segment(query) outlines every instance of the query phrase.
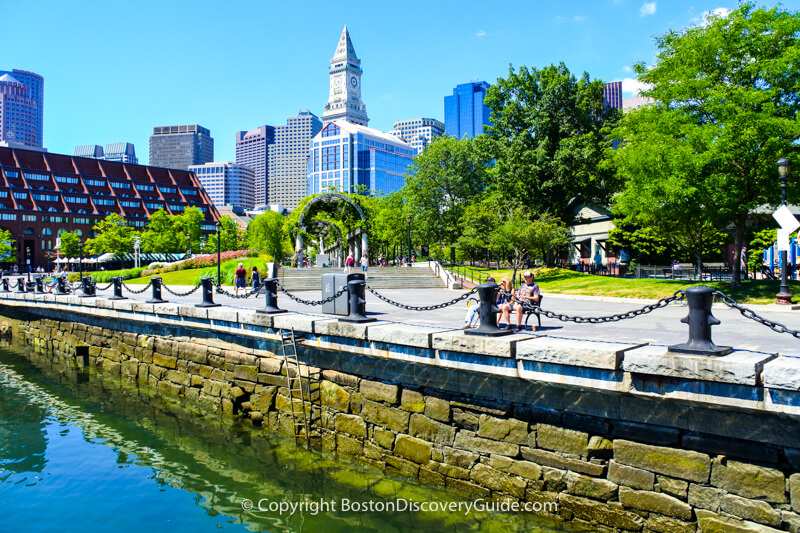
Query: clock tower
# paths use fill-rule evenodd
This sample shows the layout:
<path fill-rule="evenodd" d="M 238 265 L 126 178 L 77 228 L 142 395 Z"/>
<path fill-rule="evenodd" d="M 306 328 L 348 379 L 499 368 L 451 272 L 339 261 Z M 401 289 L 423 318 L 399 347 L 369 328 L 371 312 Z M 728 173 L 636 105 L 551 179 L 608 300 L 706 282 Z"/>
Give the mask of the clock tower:
<path fill-rule="evenodd" d="M 330 60 L 331 66 L 329 70 L 330 82 L 329 100 L 325 105 L 322 117 L 323 123 L 341 119 L 360 125 L 367 126 L 369 121 L 365 106 L 361 99 L 361 61 L 357 58 L 347 27 L 345 26 L 338 43 L 334 56 Z"/>

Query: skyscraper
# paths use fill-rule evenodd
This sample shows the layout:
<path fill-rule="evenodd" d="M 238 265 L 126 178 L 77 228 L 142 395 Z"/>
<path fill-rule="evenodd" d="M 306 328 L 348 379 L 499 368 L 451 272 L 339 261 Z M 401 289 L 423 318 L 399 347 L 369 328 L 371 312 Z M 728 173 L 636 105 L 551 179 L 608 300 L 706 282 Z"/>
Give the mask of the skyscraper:
<path fill-rule="evenodd" d="M 191 125 L 179 125 L 159 127 L 154 127 L 153 133 L 150 137 L 150 146 L 149 161 L 151 166 L 183 170 L 187 170 L 190 165 L 196 165 L 214 161 L 214 140 L 210 135 L 210 131 L 196 124 Z"/>
<path fill-rule="evenodd" d="M 399 190 L 404 184 L 404 173 L 411 164 L 414 151 L 412 147 L 401 139 L 375 129 L 342 120 L 326 123 L 322 131 L 311 140 L 311 156 L 308 163 L 308 194 L 322 193 L 335 188 L 343 192 L 352 193 L 359 192 L 359 186 L 374 194 L 387 194 Z"/>
<path fill-rule="evenodd" d="M 490 124 L 490 109 L 483 103 L 487 88 L 491 87 L 486 81 L 458 84 L 452 94 L 444 98 L 445 116 L 445 128 L 447 135 L 459 138 L 472 138 L 485 132 L 483 127 Z"/>
<path fill-rule="evenodd" d="M 444 124 L 440 121 L 430 118 L 417 118 L 415 119 L 395 122 L 393 130 L 387 133 L 405 141 L 411 145 L 414 149 L 415 154 L 421 153 L 435 138 L 443 135 L 445 131 Z"/>
<path fill-rule="evenodd" d="M 298 202 L 307 195 L 307 164 L 310 140 L 322 129 L 322 121 L 310 111 L 302 111 L 295 117 L 288 117 L 286 125 L 275 126 L 275 143 L 268 145 L 267 186 L 266 204 L 279 204 L 289 211 L 293 211 L 296 207 Z"/>
<path fill-rule="evenodd" d="M 219 208 L 223 206 L 235 206 L 246 209 L 252 209 L 254 205 L 254 171 L 249 167 L 238 163 L 228 162 L 210 162 L 203 165 L 193 165 L 189 167 L 189 171 L 194 172 L 202 186 L 215 206 Z"/>
<path fill-rule="evenodd" d="M 73 155 L 79 157 L 85 157 L 123 163 L 138 164 L 138 159 L 135 153 L 135 148 L 132 143 L 122 142 L 106 144 L 105 150 L 100 145 L 86 145 L 76 146 Z"/>
<path fill-rule="evenodd" d="M 604 105 L 619 109 L 623 109 L 622 81 L 614 81 L 616 82 L 611 82 L 604 85 Z"/>
<path fill-rule="evenodd" d="M 43 90 L 44 80 L 42 76 L 31 72 L 15 69 L 11 71 L 0 71 L 0 142 L 4 142 L 7 146 L 23 148 L 43 148 Z"/>
<path fill-rule="evenodd" d="M 270 178 L 267 173 L 268 167 L 268 146 L 275 143 L 275 127 L 264 125 L 249 131 L 240 131 L 236 133 L 236 162 L 254 170 L 255 195 L 254 199 L 255 205 L 261 206 L 267 204 L 267 184 Z"/>
<path fill-rule="evenodd" d="M 325 105 L 322 119 L 324 123 L 336 120 L 343 119 L 356 124 L 367 126 L 369 122 L 365 105 L 361 99 L 361 62 L 356 55 L 347 27 L 345 26 L 341 35 L 334 54 L 330 61 L 331 66 L 329 70 L 330 83 L 329 100 Z"/>

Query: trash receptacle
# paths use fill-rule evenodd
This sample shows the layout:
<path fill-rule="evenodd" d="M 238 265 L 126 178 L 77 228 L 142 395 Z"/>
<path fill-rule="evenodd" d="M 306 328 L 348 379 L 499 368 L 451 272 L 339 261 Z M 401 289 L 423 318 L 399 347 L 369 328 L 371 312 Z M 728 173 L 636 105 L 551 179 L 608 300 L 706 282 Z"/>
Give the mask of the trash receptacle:
<path fill-rule="evenodd" d="M 364 273 L 358 273 L 346 274 L 340 273 L 327 273 L 322 275 L 322 299 L 325 299 L 335 294 L 347 286 L 348 282 L 352 280 L 364 280 Z M 322 304 L 322 313 L 327 314 L 333 314 L 343 316 L 349 316 L 349 293 L 345 292 L 332 301 Z"/>

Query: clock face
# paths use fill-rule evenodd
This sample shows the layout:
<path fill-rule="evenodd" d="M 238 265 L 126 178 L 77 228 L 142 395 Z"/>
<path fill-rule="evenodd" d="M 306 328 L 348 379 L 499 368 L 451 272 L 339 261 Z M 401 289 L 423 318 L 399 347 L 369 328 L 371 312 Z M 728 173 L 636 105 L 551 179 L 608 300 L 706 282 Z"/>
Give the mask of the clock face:
<path fill-rule="evenodd" d="M 342 84 L 342 78 L 340 77 L 336 77 L 334 82 L 336 86 L 341 86 Z"/>
<path fill-rule="evenodd" d="M 354 88 L 357 86 L 358 82 L 357 78 L 355 77 L 351 77 L 350 82 L 351 86 Z"/>

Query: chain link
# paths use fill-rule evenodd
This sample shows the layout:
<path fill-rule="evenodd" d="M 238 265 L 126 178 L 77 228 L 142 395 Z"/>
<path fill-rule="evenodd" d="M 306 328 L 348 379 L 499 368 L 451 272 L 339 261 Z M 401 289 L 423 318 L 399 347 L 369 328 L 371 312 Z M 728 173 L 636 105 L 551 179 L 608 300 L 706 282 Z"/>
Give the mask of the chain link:
<path fill-rule="evenodd" d="M 103 291 L 108 289 L 112 287 L 114 283 L 112 282 L 105 286 L 106 287 L 101 287 L 97 286 L 96 281 L 95 283 L 94 281 L 96 290 Z"/>
<path fill-rule="evenodd" d="M 202 285 L 201 283 L 197 285 L 193 288 L 186 292 L 182 293 L 178 293 L 173 291 L 166 285 L 162 283 L 162 288 L 174 296 L 179 297 L 185 297 L 190 295 L 197 291 Z"/>
<path fill-rule="evenodd" d="M 468 292 L 450 301 L 434 305 L 426 306 L 412 306 L 393 301 L 376 292 L 374 289 L 367 285 L 366 289 L 381 300 L 392 305 L 403 309 L 415 311 L 428 311 L 446 308 L 464 300 L 468 298 L 478 290 L 474 288 Z"/>
<path fill-rule="evenodd" d="M 713 295 L 717 297 L 726 305 L 730 308 L 738 310 L 744 317 L 755 321 L 770 328 L 774 331 L 780 333 L 787 333 L 800 340 L 800 331 L 793 330 L 788 328 L 784 325 L 776 322 L 771 321 L 760 316 L 753 311 L 740 305 L 730 297 L 719 291 L 714 291 Z"/>
<path fill-rule="evenodd" d="M 277 281 L 277 285 L 280 291 L 287 295 L 291 299 L 299 303 L 306 305 L 315 306 L 330 303 L 343 294 L 348 291 L 348 286 L 344 286 L 341 290 L 327 298 L 317 301 L 304 300 L 300 298 L 295 296 L 289 292 Z"/>
<path fill-rule="evenodd" d="M 522 306 L 524 310 L 531 313 L 566 322 L 571 321 L 579 324 L 588 323 L 593 324 L 613 322 L 617 322 L 621 320 L 634 318 L 651 312 L 657 309 L 665 307 L 674 301 L 685 299 L 685 291 L 679 289 L 671 296 L 660 299 L 655 303 L 624 313 L 614 315 L 599 317 L 584 317 L 561 314 L 541 309 L 539 305 L 532 305 L 526 302 L 519 302 Z M 511 294 L 503 291 L 507 295 Z"/>
<path fill-rule="evenodd" d="M 238 299 L 244 299 L 254 295 L 258 293 L 258 290 L 256 289 L 241 295 L 236 295 L 235 293 L 231 293 L 224 289 L 223 289 L 221 285 L 215 285 L 216 291 L 217 293 L 225 295 L 231 298 Z"/>
<path fill-rule="evenodd" d="M 122 286 L 131 293 L 136 294 L 141 294 L 145 292 L 146 290 L 152 286 L 152 281 L 149 282 L 143 289 L 139 290 L 135 290 L 131 289 L 127 284 L 125 284 L 123 280 Z"/>

